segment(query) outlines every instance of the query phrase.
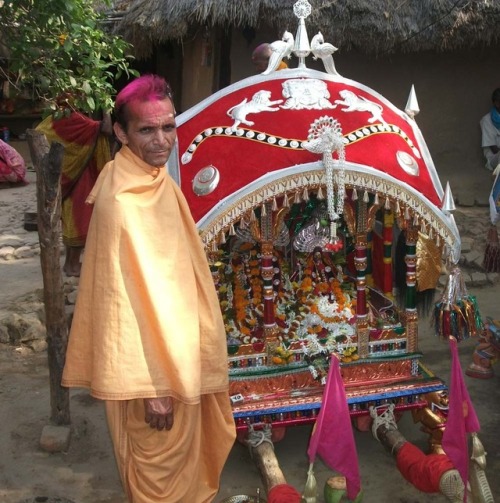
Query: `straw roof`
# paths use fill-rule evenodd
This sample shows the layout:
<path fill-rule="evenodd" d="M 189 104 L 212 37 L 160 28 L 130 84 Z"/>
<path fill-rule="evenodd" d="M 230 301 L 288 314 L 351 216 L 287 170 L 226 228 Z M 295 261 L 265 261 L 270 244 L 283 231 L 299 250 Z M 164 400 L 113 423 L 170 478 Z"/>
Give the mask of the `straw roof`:
<path fill-rule="evenodd" d="M 310 0 L 312 12 L 305 22 L 310 36 L 320 30 L 328 41 L 344 51 L 354 49 L 367 54 L 380 54 L 400 52 L 433 51 L 453 51 L 478 48 L 500 44 L 500 0 Z M 286 29 L 294 33 L 299 23 L 292 10 L 295 0 L 116 0 L 112 17 L 114 21 L 114 31 L 133 44 L 138 57 L 145 56 L 151 52 L 152 45 L 170 40 L 181 40 L 192 33 L 193 29 L 200 26 L 229 28 L 234 27 L 258 29 L 266 25 L 275 29 L 280 34 Z"/>

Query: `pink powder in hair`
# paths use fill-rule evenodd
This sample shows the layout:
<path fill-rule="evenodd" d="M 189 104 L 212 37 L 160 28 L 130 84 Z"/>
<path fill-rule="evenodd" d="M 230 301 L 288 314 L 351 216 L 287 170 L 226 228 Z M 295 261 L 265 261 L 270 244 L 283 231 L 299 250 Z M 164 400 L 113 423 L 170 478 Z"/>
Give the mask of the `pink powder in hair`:
<path fill-rule="evenodd" d="M 141 101 L 139 102 L 161 100 L 167 98 L 172 99 L 170 86 L 168 84 L 162 77 L 154 75 L 145 75 L 136 79 L 123 88 L 118 94 L 116 98 L 115 105 L 116 109 L 120 109 L 123 106 L 133 101 Z"/>

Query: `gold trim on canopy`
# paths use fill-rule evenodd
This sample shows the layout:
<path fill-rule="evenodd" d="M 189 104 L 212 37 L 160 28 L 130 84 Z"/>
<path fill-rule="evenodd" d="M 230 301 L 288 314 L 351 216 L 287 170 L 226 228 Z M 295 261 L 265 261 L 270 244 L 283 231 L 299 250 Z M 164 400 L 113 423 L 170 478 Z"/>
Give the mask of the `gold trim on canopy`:
<path fill-rule="evenodd" d="M 326 183 L 324 169 L 314 169 L 308 171 L 292 174 L 259 186 L 243 195 L 235 203 L 218 207 L 199 225 L 200 235 L 206 248 L 214 247 L 220 242 L 221 236 L 229 231 L 230 227 L 248 215 L 254 209 L 260 207 L 263 203 L 270 202 L 277 197 L 294 194 L 299 198 L 304 189 L 313 192 L 325 188 Z M 407 214 L 412 220 L 414 225 L 418 225 L 428 232 L 431 228 L 435 235 L 445 243 L 452 247 L 458 237 L 452 231 L 450 225 L 446 220 L 447 216 L 432 204 L 421 198 L 412 190 L 402 185 L 400 181 L 383 178 L 373 173 L 359 173 L 346 167 L 345 174 L 345 185 L 347 190 L 355 189 L 378 195 L 382 199 L 388 197 L 395 209 Z"/>

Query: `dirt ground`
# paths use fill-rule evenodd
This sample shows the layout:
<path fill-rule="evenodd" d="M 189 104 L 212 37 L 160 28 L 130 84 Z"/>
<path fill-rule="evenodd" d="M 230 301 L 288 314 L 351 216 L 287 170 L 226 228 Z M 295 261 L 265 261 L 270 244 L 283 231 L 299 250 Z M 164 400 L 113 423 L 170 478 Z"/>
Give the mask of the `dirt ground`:
<path fill-rule="evenodd" d="M 83 389 L 71 392 L 72 435 L 69 450 L 64 453 L 48 454 L 38 447 L 43 426 L 49 424 L 50 408 L 49 378 L 46 352 L 35 353 L 19 347 L 5 347 L 0 350 L 0 402 L 0 500 L 4 503 L 56 502 L 56 497 L 65 498 L 75 503 L 122 503 L 124 500 L 112 454 L 102 404 L 88 395 Z M 355 431 L 365 503 L 382 503 L 389 502 L 412 503 L 445 502 L 442 495 L 428 495 L 421 493 L 403 479 L 396 468 L 394 458 L 367 432 Z M 466 378 L 467 385 L 481 423 L 480 437 L 487 450 L 487 474 L 493 495 L 500 495 L 500 480 L 497 475 L 500 468 L 500 443 L 498 432 L 500 413 L 500 395 L 499 376 L 483 381 Z M 247 450 L 242 444 L 237 443 L 233 448 L 222 477 L 220 493 L 215 501 L 219 503 L 226 497 L 238 494 L 255 494 L 258 487 L 263 488 L 258 471 Z M 288 429 L 285 439 L 275 444 L 275 451 L 282 470 L 288 482 L 302 492 L 305 483 L 308 464 L 306 453 L 310 431 L 309 425 Z M 438 375 L 447 381 L 449 371 L 449 357 L 447 347 L 431 333 L 427 323 L 423 323 L 421 348 L 425 355 L 424 362 Z M 427 438 L 412 421 L 410 414 L 405 414 L 398 424 L 406 438 L 425 450 Z M 478 290 L 477 297 L 485 313 L 498 309 L 498 297 L 500 289 Z M 474 344 L 472 339 L 459 345 L 463 369 L 469 363 Z M 325 481 L 332 473 L 319 460 L 316 464 L 316 474 L 321 492 Z"/>
<path fill-rule="evenodd" d="M 43 427 L 49 424 L 50 408 L 49 376 L 46 351 L 34 352 L 26 347 L 0 344 L 0 502 L 5 503 L 50 503 L 70 501 L 76 503 L 123 503 L 124 498 L 115 466 L 107 430 L 102 403 L 92 398 L 83 390 L 71 391 L 72 435 L 68 452 L 51 454 L 40 450 L 39 441 Z M 367 432 L 355 432 L 365 503 L 425 503 L 446 501 L 442 495 L 429 495 L 421 493 L 403 479 L 396 467 L 394 458 Z M 500 496 L 500 439 L 498 432 L 500 421 L 500 378 L 497 374 L 493 379 L 483 381 L 466 377 L 466 382 L 481 424 L 480 437 L 487 451 L 487 475 L 493 495 Z M 0 317 L 15 309 L 23 299 L 40 297 L 42 285 L 39 257 L 0 262 Z M 219 503 L 226 497 L 239 494 L 255 494 L 258 487 L 263 487 L 258 471 L 245 446 L 236 442 L 224 471 L 220 491 L 214 502 Z M 308 465 L 306 453 L 311 426 L 289 428 L 284 439 L 275 444 L 275 450 L 286 480 L 300 491 L 304 488 Z M 3 212 L 0 218 L 0 227 L 5 230 L 11 221 L 13 228 L 19 228 L 23 213 L 34 209 L 34 183 L 22 188 L 1 189 L 0 196 Z M 446 344 L 434 336 L 428 320 L 421 320 L 420 335 L 420 348 L 425 356 L 423 362 L 442 379 L 448 380 L 450 368 L 449 352 Z M 469 293 L 476 295 L 483 316 L 500 317 L 499 308 L 500 283 L 470 289 Z M 399 422 L 399 428 L 406 438 L 426 450 L 427 438 L 407 413 Z M 469 364 L 475 341 L 470 338 L 459 345 L 459 349 L 463 370 Z M 324 482 L 333 473 L 318 460 L 316 470 L 321 503 Z"/>

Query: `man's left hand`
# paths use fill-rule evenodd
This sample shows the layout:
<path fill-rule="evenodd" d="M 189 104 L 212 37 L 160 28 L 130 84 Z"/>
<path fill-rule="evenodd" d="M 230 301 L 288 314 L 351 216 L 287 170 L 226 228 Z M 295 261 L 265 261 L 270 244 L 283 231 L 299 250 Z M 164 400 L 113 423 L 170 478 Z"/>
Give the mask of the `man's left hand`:
<path fill-rule="evenodd" d="M 172 428 L 174 419 L 173 414 L 173 399 L 170 397 L 161 397 L 157 398 L 144 398 L 145 416 L 145 422 L 149 424 L 151 428 L 155 428 L 160 431 L 164 429 L 169 430 Z"/>

